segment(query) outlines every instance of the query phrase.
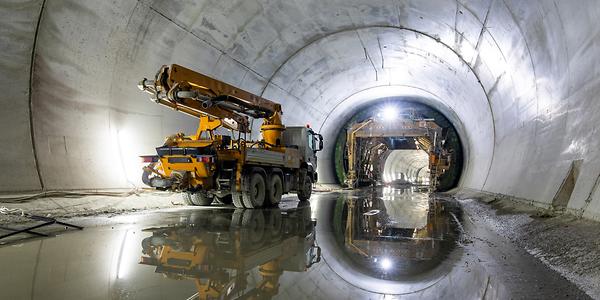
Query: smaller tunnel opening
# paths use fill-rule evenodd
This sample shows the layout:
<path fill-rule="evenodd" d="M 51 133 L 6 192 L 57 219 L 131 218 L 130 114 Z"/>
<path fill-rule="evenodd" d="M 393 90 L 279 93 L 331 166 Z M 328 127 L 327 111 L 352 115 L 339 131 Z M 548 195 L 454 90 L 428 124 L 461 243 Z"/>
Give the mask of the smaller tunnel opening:
<path fill-rule="evenodd" d="M 422 103 L 418 99 L 409 97 L 383 98 L 368 106 L 358 108 L 356 113 L 345 122 L 338 134 L 335 144 L 334 165 L 338 182 L 349 187 L 358 187 L 372 185 L 395 185 L 429 187 L 433 191 L 446 191 L 458 185 L 463 167 L 463 150 L 460 138 L 454 126 L 443 113 L 432 107 Z"/>
<path fill-rule="evenodd" d="M 390 150 L 388 156 L 380 164 L 380 168 L 382 176 L 382 181 L 384 184 L 405 185 L 428 185 L 430 181 L 430 176 L 429 157 L 426 151 L 420 149 L 418 150 Z"/>

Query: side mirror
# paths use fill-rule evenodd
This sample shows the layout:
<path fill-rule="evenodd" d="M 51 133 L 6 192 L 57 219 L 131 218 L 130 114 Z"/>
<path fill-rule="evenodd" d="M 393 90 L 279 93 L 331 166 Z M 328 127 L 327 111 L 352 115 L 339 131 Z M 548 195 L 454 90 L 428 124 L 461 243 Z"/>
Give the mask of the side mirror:
<path fill-rule="evenodd" d="M 323 144 L 323 136 L 320 134 L 317 135 L 317 136 L 319 140 L 318 146 L 318 150 L 316 151 L 320 151 L 323 150 L 324 145 Z"/>

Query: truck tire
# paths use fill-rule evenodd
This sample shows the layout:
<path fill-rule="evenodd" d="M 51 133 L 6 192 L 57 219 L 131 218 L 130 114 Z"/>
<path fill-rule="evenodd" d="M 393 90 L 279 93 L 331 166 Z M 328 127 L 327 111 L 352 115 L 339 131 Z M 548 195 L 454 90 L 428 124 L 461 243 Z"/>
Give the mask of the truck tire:
<path fill-rule="evenodd" d="M 200 191 L 195 193 L 190 192 L 186 192 L 182 194 L 183 199 L 185 204 L 192 206 L 208 206 L 212 203 L 213 199 L 212 197 L 207 196 L 205 192 Z"/>
<path fill-rule="evenodd" d="M 234 206 L 234 207 L 239 208 L 245 208 L 244 204 L 243 203 L 243 197 L 239 192 L 238 194 L 237 192 L 232 194 L 232 199 Z"/>
<path fill-rule="evenodd" d="M 235 210 L 232 215 L 230 224 L 230 228 L 235 228 L 240 227 L 242 223 L 243 213 L 246 210 L 242 208 L 243 209 L 235 209 Z"/>
<path fill-rule="evenodd" d="M 244 249 L 256 249 L 260 247 L 264 241 L 265 229 L 265 218 L 263 210 L 242 210 L 241 230 L 241 234 L 240 239 L 241 244 Z"/>
<path fill-rule="evenodd" d="M 266 234 L 270 235 L 271 239 L 274 240 L 279 239 L 283 230 L 283 223 L 280 209 L 273 209 L 265 212 L 265 228 Z"/>
<path fill-rule="evenodd" d="M 283 186 L 281 178 L 278 174 L 273 174 L 270 178 L 268 185 L 267 194 L 267 204 L 274 205 L 272 206 L 277 206 L 281 200 L 283 192 Z"/>
<path fill-rule="evenodd" d="M 249 183 L 247 190 L 242 193 L 242 197 L 243 203 L 246 208 L 258 208 L 263 206 L 265 201 L 266 195 L 266 187 L 265 180 L 262 174 L 255 172 L 250 175 L 248 183 Z"/>
<path fill-rule="evenodd" d="M 312 180 L 310 176 L 306 174 L 304 182 L 299 188 L 297 192 L 297 195 L 300 201 L 306 201 L 310 199 L 312 191 Z"/>

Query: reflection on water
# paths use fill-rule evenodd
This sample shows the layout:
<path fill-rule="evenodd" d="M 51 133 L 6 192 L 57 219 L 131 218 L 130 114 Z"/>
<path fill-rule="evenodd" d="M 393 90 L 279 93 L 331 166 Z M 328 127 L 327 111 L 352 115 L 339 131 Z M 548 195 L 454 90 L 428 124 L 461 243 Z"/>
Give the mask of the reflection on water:
<path fill-rule="evenodd" d="M 154 266 L 156 273 L 164 274 L 167 278 L 193 281 L 197 290 L 196 297 L 201 299 L 260 298 L 270 298 L 278 295 L 281 283 L 285 291 L 291 287 L 281 281 L 284 272 L 300 273 L 308 271 L 307 277 L 323 276 L 312 274 L 309 268 L 321 260 L 321 251 L 316 242 L 323 240 L 327 265 L 343 279 L 354 285 L 369 290 L 381 288 L 383 292 L 390 293 L 416 290 L 433 285 L 452 269 L 439 267 L 454 248 L 458 234 L 454 217 L 460 218 L 460 210 L 455 204 L 412 189 L 386 188 L 359 190 L 330 197 L 327 201 L 313 201 L 313 212 L 320 223 L 319 230 L 315 230 L 315 223 L 311 218 L 311 206 L 288 209 L 242 210 L 204 210 L 192 211 L 177 224 L 169 226 L 144 230 L 152 235 L 142 240 L 142 264 Z M 407 282 L 412 284 L 398 286 Z"/>
<path fill-rule="evenodd" d="M 338 207 L 342 210 L 340 230 L 336 232 L 337 241 L 343 244 L 345 253 L 350 256 L 356 266 L 377 278 L 391 280 L 402 280 L 408 277 L 431 270 L 446 258 L 448 253 L 454 248 L 458 233 L 456 224 L 452 219 L 452 214 L 459 215 L 460 211 L 456 205 L 420 192 L 416 192 L 411 189 L 396 189 L 386 188 L 370 191 L 359 191 L 346 200 L 340 199 L 343 203 Z"/>
<path fill-rule="evenodd" d="M 5 299 L 270 299 L 362 299 L 377 298 L 383 295 L 400 295 L 414 298 L 482 299 L 483 291 L 497 290 L 483 268 L 472 261 L 455 242 L 458 237 L 455 221 L 461 218 L 457 205 L 411 189 L 377 188 L 338 193 L 316 194 L 311 202 L 298 207 L 294 198 L 283 201 L 280 208 L 248 210 L 215 207 L 174 210 L 148 214 L 138 221 L 123 226 L 88 228 L 84 231 L 8 247 L 0 247 L 0 285 Z"/>
<path fill-rule="evenodd" d="M 284 272 L 304 272 L 314 264 L 320 261 L 320 249 L 316 246 L 314 223 L 311 219 L 310 205 L 283 211 L 279 209 L 255 210 L 207 210 L 195 211 L 185 218 L 180 225 L 145 230 L 153 234 L 142 241 L 142 252 L 141 263 L 157 267 L 154 272 L 163 274 L 172 279 L 188 279 L 194 281 L 198 293 L 193 296 L 202 299 L 254 298 L 269 299 L 278 294 L 279 280 Z M 260 278 L 251 285 L 248 277 L 251 270 Z"/>

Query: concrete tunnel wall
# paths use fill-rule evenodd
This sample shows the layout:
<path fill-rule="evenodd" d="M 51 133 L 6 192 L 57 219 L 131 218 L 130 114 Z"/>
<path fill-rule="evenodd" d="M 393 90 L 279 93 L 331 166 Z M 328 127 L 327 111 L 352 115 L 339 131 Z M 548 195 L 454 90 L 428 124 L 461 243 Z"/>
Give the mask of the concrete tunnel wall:
<path fill-rule="evenodd" d="M 424 150 L 394 150 L 392 151 L 388 151 L 385 160 L 380 166 L 383 182 L 391 182 L 395 180 L 402 179 L 414 183 L 420 180 L 424 182 L 430 177 L 429 166 L 429 155 Z"/>
<path fill-rule="evenodd" d="M 174 63 L 182 64 L 283 104 L 285 124 L 310 124 L 323 132 L 327 141 L 332 141 L 344 120 L 355 111 L 357 106 L 383 97 L 404 96 L 424 97 L 453 121 L 463 141 L 466 157 L 461 186 L 531 200 L 542 205 L 551 203 L 574 160 L 584 160 L 568 207 L 591 217 L 600 217 L 600 197 L 595 186 L 600 170 L 599 141 L 597 132 L 600 84 L 600 5 L 595 1 L 518 1 L 514 0 L 456 1 L 337 0 L 269 1 L 254 0 L 152 1 L 13 0 L 0 2 L 0 86 L 3 90 L 0 109 L 1 191 L 124 188 L 139 184 L 137 154 L 149 153 L 169 134 L 182 130 L 193 132 L 196 121 L 148 102 L 147 97 L 135 88 L 140 78 L 153 76 L 161 64 Z M 332 181 L 331 144 L 320 156 L 320 171 L 323 181 Z"/>

